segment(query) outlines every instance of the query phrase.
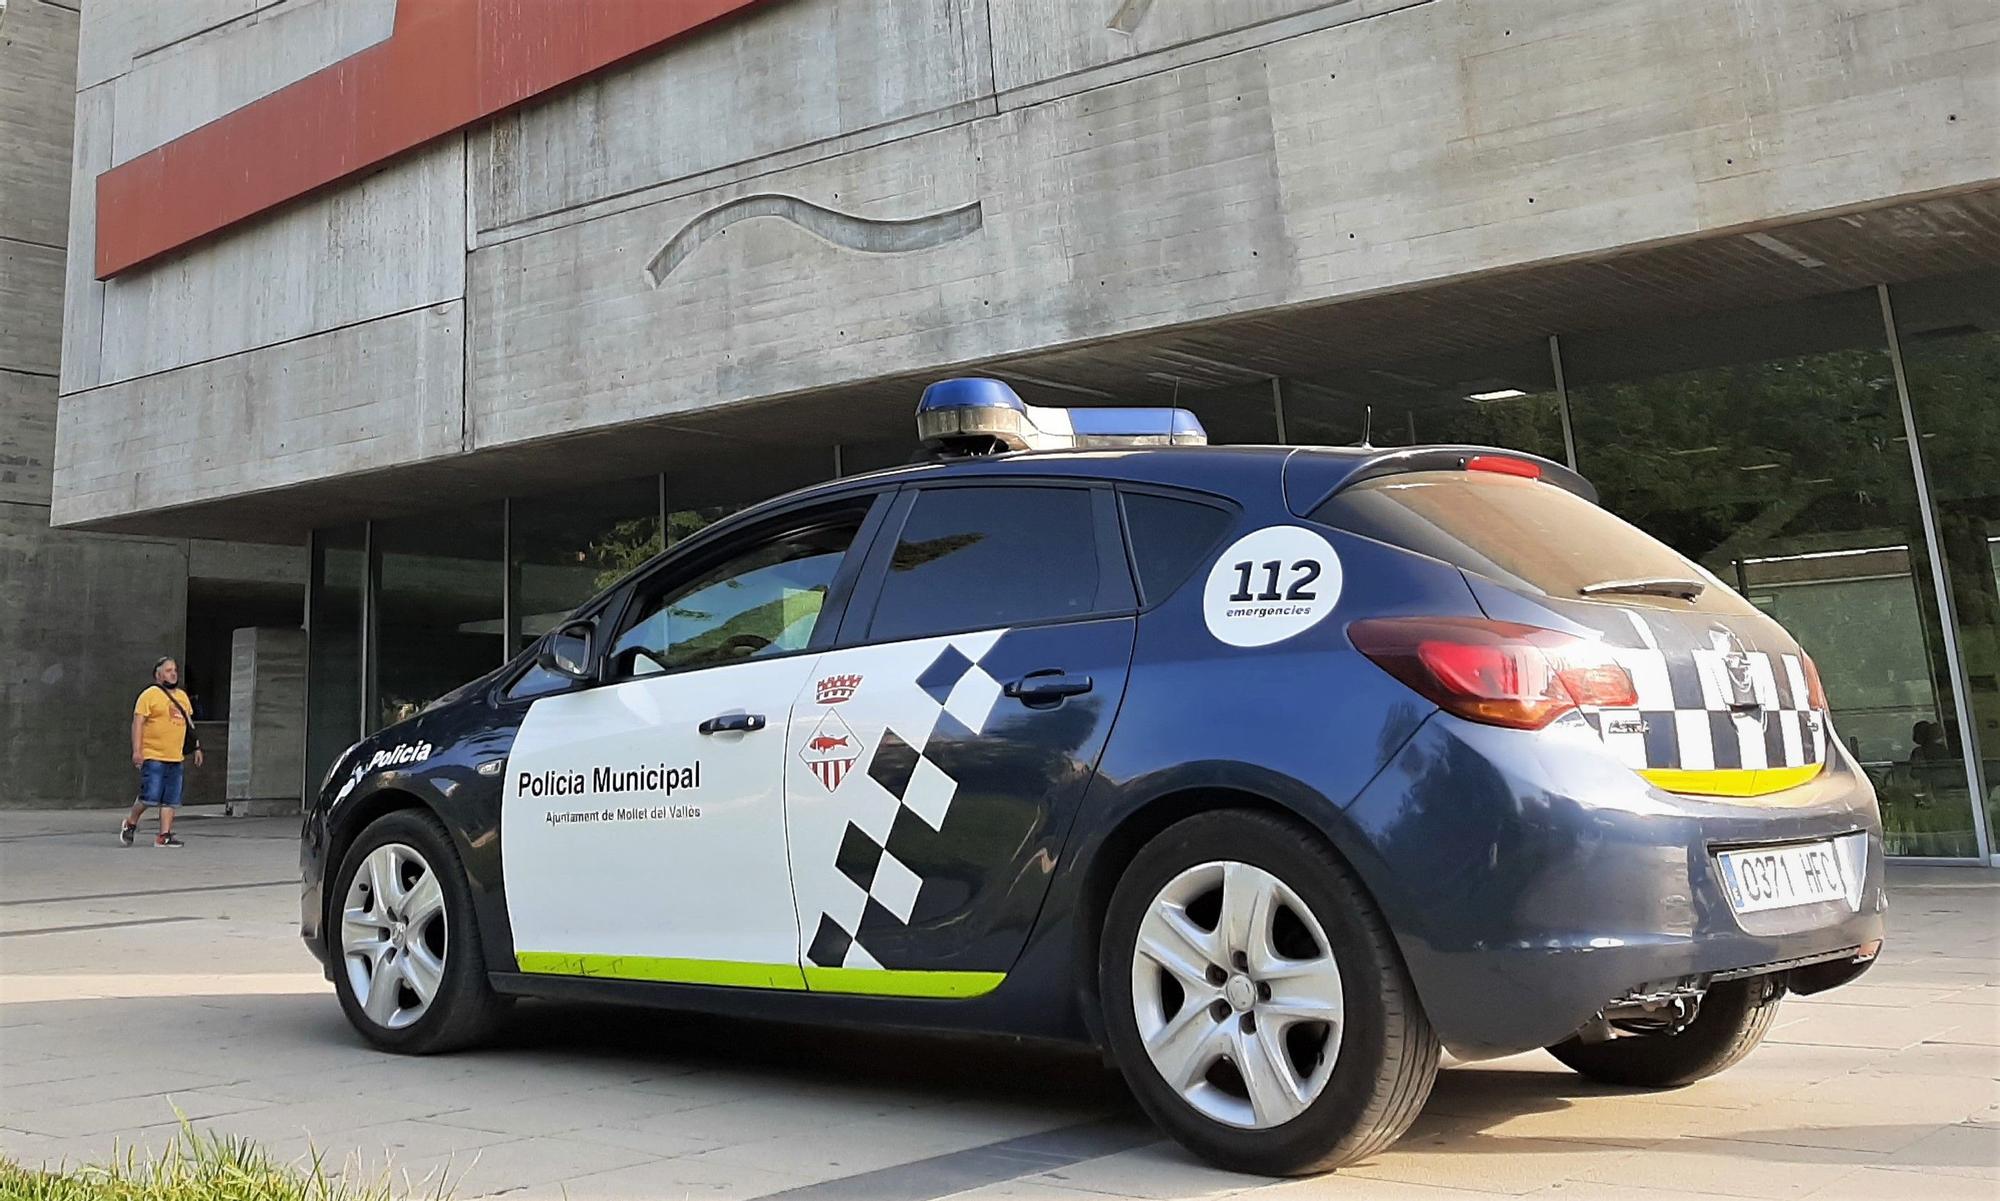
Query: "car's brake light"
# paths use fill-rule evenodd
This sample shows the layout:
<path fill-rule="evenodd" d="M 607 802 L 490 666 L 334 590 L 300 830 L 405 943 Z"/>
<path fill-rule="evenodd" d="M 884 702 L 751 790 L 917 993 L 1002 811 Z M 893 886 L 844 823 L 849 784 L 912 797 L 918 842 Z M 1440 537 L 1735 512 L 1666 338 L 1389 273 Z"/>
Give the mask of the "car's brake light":
<path fill-rule="evenodd" d="M 1820 676 L 1812 658 L 1808 655 L 1801 653 L 1801 659 L 1807 687 L 1809 708 L 1818 711 L 1827 711 L 1829 707 Z"/>
<path fill-rule="evenodd" d="M 1466 460 L 1465 469 L 1471 471 L 1481 471 L 1539 480 L 1542 474 L 1542 467 L 1530 461 L 1497 455 L 1476 455 Z"/>
<path fill-rule="evenodd" d="M 1631 675 L 1602 644 L 1543 628 L 1478 618 L 1368 618 L 1351 624 L 1347 633 L 1357 649 L 1394 677 L 1449 712 L 1473 721 L 1521 729 L 1538 729 L 1579 706 L 1630 708 L 1638 703 Z"/>

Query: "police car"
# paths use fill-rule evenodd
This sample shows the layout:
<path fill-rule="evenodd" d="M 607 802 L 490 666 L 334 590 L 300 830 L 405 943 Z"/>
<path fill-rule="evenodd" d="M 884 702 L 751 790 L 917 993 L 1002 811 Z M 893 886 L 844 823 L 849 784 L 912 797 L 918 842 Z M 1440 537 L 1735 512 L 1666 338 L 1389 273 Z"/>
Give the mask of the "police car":
<path fill-rule="evenodd" d="M 1834 735 L 1814 663 L 1784 631 L 1699 566 L 1598 507 L 1590 484 L 1563 466 L 1514 452 L 1464 447 L 1212 447 L 1186 411 L 1033 408 L 996 380 L 956 379 L 927 389 L 917 419 L 936 460 L 810 488 L 750 509 L 675 546 L 582 607 L 516 661 L 350 749 L 332 768 L 304 823 L 302 929 L 355 1028 L 382 1049 L 426 1054 L 478 1042 L 517 996 L 610 1001 L 781 1018 L 980 1031 L 1096 1044 L 1110 1055 L 1151 1117 L 1194 1151 L 1228 1167 L 1277 1175 L 1325 1170 L 1382 1150 L 1407 1128 L 1427 1098 L 1443 1047 L 1468 1060 L 1543 1048 L 1587 1077 L 1636 1087 L 1683 1085 L 1736 1063 L 1765 1035 L 1786 992 L 1815 993 L 1857 978 L 1879 952 L 1885 903 L 1879 818 L 1870 785 Z"/>

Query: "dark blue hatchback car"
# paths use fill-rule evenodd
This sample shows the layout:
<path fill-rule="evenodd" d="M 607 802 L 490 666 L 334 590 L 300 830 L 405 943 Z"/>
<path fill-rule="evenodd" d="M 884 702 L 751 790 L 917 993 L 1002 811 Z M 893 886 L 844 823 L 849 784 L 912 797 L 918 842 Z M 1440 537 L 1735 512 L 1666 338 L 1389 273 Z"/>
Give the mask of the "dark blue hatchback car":
<path fill-rule="evenodd" d="M 1723 1070 L 1755 1047 L 1787 992 L 1821 992 L 1862 974 L 1880 950 L 1885 901 L 1879 820 L 1871 787 L 1833 734 L 1814 664 L 1785 632 L 1702 568 L 1597 506 L 1589 484 L 1560 465 L 1491 448 L 1210 447 L 1183 411 L 1034 409 L 994 381 L 954 380 L 927 391 L 918 423 L 937 460 L 803 490 L 742 513 L 678 544 L 563 620 L 518 660 L 352 748 L 333 766 L 304 823 L 302 930 L 357 1029 L 384 1049 L 433 1053 L 478 1041 L 515 996 L 597 999 L 788 1018 L 951 1028 L 1094 1043 L 1109 1052 L 1152 1117 L 1198 1153 L 1232 1168 L 1280 1175 L 1325 1170 L 1380 1150 L 1406 1130 L 1428 1096 L 1442 1047 L 1465 1059 L 1542 1049 L 1596 1080 L 1668 1088 Z"/>

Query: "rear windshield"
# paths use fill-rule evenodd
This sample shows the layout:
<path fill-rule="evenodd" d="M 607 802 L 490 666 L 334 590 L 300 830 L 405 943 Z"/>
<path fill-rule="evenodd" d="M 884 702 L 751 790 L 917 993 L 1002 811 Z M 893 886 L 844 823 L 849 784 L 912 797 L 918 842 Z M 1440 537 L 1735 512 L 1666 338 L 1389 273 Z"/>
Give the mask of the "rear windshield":
<path fill-rule="evenodd" d="M 1555 597 L 1691 611 L 1744 614 L 1755 610 L 1707 571 L 1633 525 L 1553 484 L 1493 473 L 1436 470 L 1394 475 L 1366 481 L 1330 497 L 1313 515 L 1314 520 L 1421 553 L 1500 582 Z M 1586 592 L 1591 586 L 1617 582 L 1701 580 L 1706 586 L 1695 601 L 1638 591 Z"/>

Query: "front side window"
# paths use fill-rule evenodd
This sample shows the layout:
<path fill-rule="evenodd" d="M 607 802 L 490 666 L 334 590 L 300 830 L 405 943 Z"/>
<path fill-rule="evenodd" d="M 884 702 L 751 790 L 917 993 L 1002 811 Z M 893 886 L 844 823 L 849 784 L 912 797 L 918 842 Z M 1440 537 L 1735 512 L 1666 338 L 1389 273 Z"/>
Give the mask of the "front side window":
<path fill-rule="evenodd" d="M 636 675 L 708 667 L 808 649 L 832 581 L 860 525 L 866 507 L 821 518 L 812 525 L 759 541 L 690 578 L 679 576 L 648 596 L 643 585 L 634 615 L 611 649 L 614 673 Z"/>
<path fill-rule="evenodd" d="M 1098 607 L 1100 570 L 1091 492 L 1086 489 L 1030 486 L 979 486 L 929 489 L 918 496 L 896 546 L 869 633 L 871 640 L 893 640 L 1086 616 Z"/>

